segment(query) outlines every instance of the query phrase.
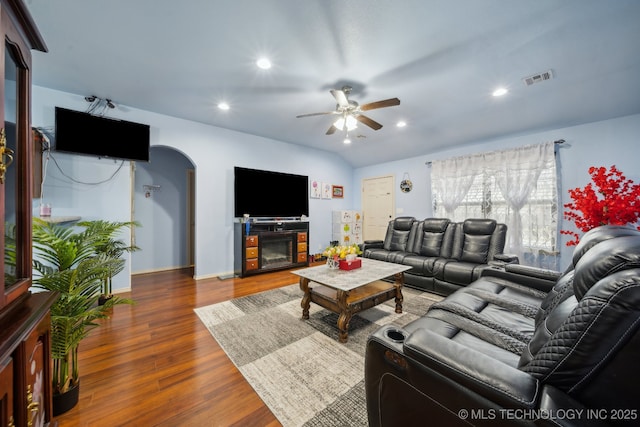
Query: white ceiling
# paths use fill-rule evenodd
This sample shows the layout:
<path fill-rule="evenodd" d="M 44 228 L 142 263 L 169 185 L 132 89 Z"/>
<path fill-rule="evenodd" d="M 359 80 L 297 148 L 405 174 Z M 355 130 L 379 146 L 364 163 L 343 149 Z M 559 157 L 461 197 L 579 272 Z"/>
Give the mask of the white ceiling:
<path fill-rule="evenodd" d="M 335 152 L 357 167 L 421 155 L 458 145 L 517 134 L 554 129 L 621 116 L 640 113 L 640 0 L 261 0 L 121 0 L 99 1 L 75 0 L 25 0 L 47 44 L 49 53 L 34 52 L 33 84 L 72 93 L 112 99 L 120 108 L 133 107 L 279 140 Z M 376 132 L 361 124 L 352 136 L 352 145 L 343 144 L 343 133 L 325 134 L 335 116 L 295 117 L 300 114 L 334 110 L 336 102 L 328 91 L 348 84 L 354 88 L 350 98 L 361 104 L 394 97 L 401 99 L 399 106 L 369 111 L 367 115 L 385 126 Z M 530 86 L 523 84 L 522 78 L 552 69 L 555 79 Z M 261 56 L 268 56 L 274 65 L 267 71 L 256 68 L 255 61 Z M 499 99 L 490 95 L 497 86 L 507 86 L 509 94 Z M 223 100 L 231 105 L 229 112 L 215 106 Z M 403 119 L 409 125 L 400 129 L 394 124 Z"/>

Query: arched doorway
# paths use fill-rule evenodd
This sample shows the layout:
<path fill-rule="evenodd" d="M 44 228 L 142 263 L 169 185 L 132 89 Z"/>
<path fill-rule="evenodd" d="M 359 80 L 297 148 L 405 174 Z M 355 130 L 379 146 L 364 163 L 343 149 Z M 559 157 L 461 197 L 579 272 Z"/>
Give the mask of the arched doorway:
<path fill-rule="evenodd" d="M 188 157 L 174 148 L 162 146 L 151 146 L 150 151 L 150 161 L 146 163 L 137 162 L 133 182 L 132 219 L 142 225 L 135 229 L 134 242 L 141 250 L 132 253 L 132 274 L 136 274 L 194 267 L 195 253 L 194 230 L 195 200 L 195 166 Z"/>

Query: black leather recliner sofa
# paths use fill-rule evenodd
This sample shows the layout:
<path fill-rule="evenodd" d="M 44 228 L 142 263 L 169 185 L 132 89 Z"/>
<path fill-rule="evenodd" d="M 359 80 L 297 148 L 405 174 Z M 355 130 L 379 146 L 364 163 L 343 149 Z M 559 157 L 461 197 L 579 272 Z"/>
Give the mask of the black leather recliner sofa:
<path fill-rule="evenodd" d="M 517 262 L 517 257 L 502 254 L 505 245 L 507 226 L 490 219 L 468 219 L 457 224 L 448 219 L 430 218 L 420 221 L 413 217 L 399 217 L 390 221 L 384 241 L 368 241 L 363 244 L 363 257 L 407 265 L 413 268 L 404 274 L 404 283 L 409 286 L 443 295 L 448 295 L 460 288 L 468 285 L 480 276 L 481 271 L 493 263 Z"/>
<path fill-rule="evenodd" d="M 365 359 L 365 382 L 367 406 L 370 426 L 543 425 L 583 426 L 588 425 L 638 425 L 640 416 L 640 394 L 637 387 L 640 374 L 640 232 L 630 227 L 603 226 L 586 233 L 574 252 L 572 266 L 564 273 L 513 264 L 485 269 L 479 279 L 432 306 L 424 316 L 404 326 L 384 326 L 368 338 Z"/>

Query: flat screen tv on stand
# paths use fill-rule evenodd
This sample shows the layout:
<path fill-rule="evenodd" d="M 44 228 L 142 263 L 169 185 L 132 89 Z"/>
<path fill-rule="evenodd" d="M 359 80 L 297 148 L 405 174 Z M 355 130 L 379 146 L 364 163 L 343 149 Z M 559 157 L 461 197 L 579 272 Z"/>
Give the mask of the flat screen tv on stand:
<path fill-rule="evenodd" d="M 234 217 L 241 218 L 248 214 L 252 219 L 278 220 L 297 219 L 309 215 L 308 176 L 239 167 L 234 167 Z"/>

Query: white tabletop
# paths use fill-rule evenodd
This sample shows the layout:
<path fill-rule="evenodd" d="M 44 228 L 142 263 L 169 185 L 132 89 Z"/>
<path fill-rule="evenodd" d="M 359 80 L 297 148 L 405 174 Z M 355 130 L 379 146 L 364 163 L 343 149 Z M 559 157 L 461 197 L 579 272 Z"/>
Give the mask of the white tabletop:
<path fill-rule="evenodd" d="M 327 265 L 324 265 L 292 271 L 292 273 L 315 282 L 340 290 L 348 291 L 381 279 L 392 276 L 410 269 L 411 267 L 400 264 L 390 263 L 361 257 L 362 267 L 351 270 L 330 269 Z"/>

